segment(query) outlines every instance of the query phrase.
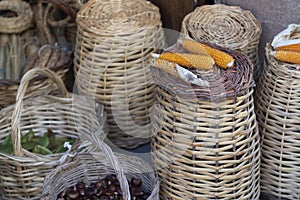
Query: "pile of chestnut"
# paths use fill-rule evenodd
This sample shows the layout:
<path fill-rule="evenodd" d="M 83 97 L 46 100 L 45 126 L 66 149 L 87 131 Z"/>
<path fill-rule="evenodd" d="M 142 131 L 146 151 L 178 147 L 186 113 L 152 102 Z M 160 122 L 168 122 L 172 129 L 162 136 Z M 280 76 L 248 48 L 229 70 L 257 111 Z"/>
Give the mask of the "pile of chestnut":
<path fill-rule="evenodd" d="M 122 193 L 119 182 L 116 175 L 108 175 L 96 182 L 94 182 L 88 185 L 83 182 L 79 182 L 74 186 L 69 187 L 67 190 L 62 192 L 58 195 L 57 200 L 95 200 L 123 200 Z M 129 186 L 132 200 L 146 200 L 150 195 L 150 194 L 142 190 L 142 180 L 137 178 L 132 178 L 129 182 Z"/>

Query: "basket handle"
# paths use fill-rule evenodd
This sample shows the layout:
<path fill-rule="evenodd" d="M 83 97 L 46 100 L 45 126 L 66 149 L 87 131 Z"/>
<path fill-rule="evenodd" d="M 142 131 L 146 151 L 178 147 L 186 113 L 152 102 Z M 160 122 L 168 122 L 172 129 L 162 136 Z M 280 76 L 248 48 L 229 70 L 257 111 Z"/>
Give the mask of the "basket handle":
<path fill-rule="evenodd" d="M 118 159 L 115 155 L 111 148 L 103 141 L 103 137 L 101 137 L 102 133 L 97 132 L 94 134 L 90 133 L 92 134 L 81 135 L 81 137 L 88 137 L 86 138 L 80 138 L 82 139 L 86 139 L 94 144 L 97 149 L 102 151 L 106 159 L 110 164 L 114 170 L 120 183 L 120 186 L 123 193 L 123 196 L 124 200 L 130 200 L 131 198 L 128 182 L 124 173 L 124 171 L 122 168 Z M 96 160 L 97 158 L 97 153 L 91 153 L 92 157 L 93 155 Z"/>
<path fill-rule="evenodd" d="M 24 74 L 17 91 L 15 107 L 12 115 L 11 126 L 12 130 L 11 132 L 11 136 L 14 154 L 16 156 L 23 156 L 24 154 L 21 144 L 20 123 L 21 114 L 23 109 L 23 102 L 25 95 L 26 91 L 28 88 L 30 81 L 40 75 L 48 77 L 49 79 L 54 81 L 58 86 L 62 95 L 65 97 L 69 94 L 63 82 L 58 75 L 54 72 L 46 68 L 42 69 L 35 68 L 30 70 Z"/>

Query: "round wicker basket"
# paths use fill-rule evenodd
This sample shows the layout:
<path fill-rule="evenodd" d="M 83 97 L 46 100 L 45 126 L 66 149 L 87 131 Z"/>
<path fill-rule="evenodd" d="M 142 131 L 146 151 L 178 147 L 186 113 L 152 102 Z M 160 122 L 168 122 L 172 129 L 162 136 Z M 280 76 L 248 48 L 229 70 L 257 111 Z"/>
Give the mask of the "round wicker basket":
<path fill-rule="evenodd" d="M 127 148 L 134 148 L 150 141 L 150 128 L 149 109 L 155 101 L 155 92 L 156 86 L 152 81 L 149 58 L 151 53 L 157 51 L 165 46 L 164 37 L 158 8 L 149 2 L 142 0 L 107 0 L 103 1 L 89 0 L 78 13 L 77 17 L 78 29 L 76 43 L 74 64 L 75 68 L 76 85 L 79 92 L 93 97 L 104 106 L 107 116 L 107 120 L 109 127 L 109 139 L 115 144 L 120 147 Z"/>
<path fill-rule="evenodd" d="M 18 78 L 21 71 L 25 64 L 27 59 L 25 49 L 25 42 L 23 37 L 29 30 L 33 25 L 33 13 L 29 4 L 25 2 L 18 0 L 14 0 L 10 1 L 1 1 L 0 4 L 0 67 L 0 79 L 10 79 L 14 80 Z"/>
<path fill-rule="evenodd" d="M 74 102 L 74 96 L 68 93 L 61 79 L 53 72 L 47 69 L 33 69 L 25 74 L 18 89 L 16 104 L 10 106 L 5 108 L 0 111 L 0 143 L 4 142 L 5 138 L 9 135 L 11 135 L 14 153 L 12 155 L 0 151 L 0 163 L 1 167 L 0 174 L 0 188 L 3 199 L 41 199 L 42 187 L 44 177 L 52 170 L 64 162 L 66 154 L 62 153 L 43 155 L 32 153 L 24 149 L 21 145 L 20 136 L 31 130 L 38 134 L 44 134 L 49 129 L 58 136 L 64 136 L 72 138 L 77 138 L 85 134 L 98 133 L 104 134 L 101 130 L 105 123 L 101 122 L 102 118 L 96 114 L 94 106 L 88 105 L 85 97 L 78 96 Z M 44 95 L 24 97 L 28 87 L 29 81 L 38 75 L 46 76 L 57 84 L 60 92 L 60 95 Z M 79 152 L 93 150 L 92 146 L 84 141 L 79 149 L 72 149 Z"/>
<path fill-rule="evenodd" d="M 260 82 L 260 88 L 255 96 L 256 104 L 256 110 L 259 127 L 261 135 L 262 154 L 261 175 L 261 189 L 265 192 L 273 195 L 280 199 L 299 199 L 300 193 L 299 189 L 300 181 L 298 174 L 300 173 L 299 157 L 300 147 L 300 137 L 299 133 L 300 127 L 300 114 L 299 107 L 300 97 L 299 93 L 300 83 L 300 65 L 286 63 L 277 60 L 269 54 L 272 50 L 272 46 L 268 43 L 265 48 L 266 54 L 266 66 Z"/>
<path fill-rule="evenodd" d="M 129 200 L 134 198 L 129 198 L 129 189 L 126 178 L 129 180 L 132 178 L 140 178 L 143 182 L 143 190 L 151 194 L 146 200 L 159 200 L 159 182 L 153 168 L 147 163 L 138 157 L 114 153 L 115 154 L 106 155 L 108 151 L 105 153 L 101 152 L 89 153 L 79 153 L 72 162 L 63 165 L 57 168 L 47 175 L 44 181 L 42 199 L 45 200 L 56 200 L 59 193 L 66 190 L 70 187 L 76 185 L 77 182 L 82 181 L 88 184 L 92 182 L 95 182 L 106 176 L 120 172 L 124 173 L 124 179 L 119 179 L 121 186 L 124 185 L 123 191 L 127 190 L 127 198 L 125 198 L 123 193 L 124 200 Z M 110 162 L 118 163 L 113 166 Z"/>
<path fill-rule="evenodd" d="M 250 11 L 244 10 L 239 7 L 217 4 L 215 5 L 207 5 L 199 7 L 185 17 L 182 23 L 182 32 L 187 35 L 196 40 L 214 43 L 227 48 L 238 51 L 248 56 L 254 65 L 254 80 L 257 81 L 262 71 L 261 68 L 258 55 L 258 47 L 259 41 L 262 31 L 261 24 Z"/>
<path fill-rule="evenodd" d="M 159 87 L 157 97 L 158 103 L 153 112 L 152 122 L 153 126 L 152 150 L 153 156 L 161 183 L 160 198 L 177 200 L 192 199 L 259 199 L 260 191 L 260 149 L 259 136 L 254 108 L 253 95 L 252 63 L 248 58 L 240 53 L 223 49 L 229 53 L 235 58 L 235 64 L 233 68 L 225 70 L 216 67 L 210 71 L 206 72 L 194 70 L 194 73 L 209 83 L 209 87 L 204 87 L 188 84 L 158 69 L 153 69 L 154 80 L 158 83 Z M 212 45 L 218 49 L 222 48 Z"/>
<path fill-rule="evenodd" d="M 26 65 L 21 72 L 20 77 L 22 78 L 23 74 L 29 70 L 35 68 L 47 68 L 57 73 L 58 76 L 62 79 L 69 90 L 73 88 L 74 79 L 73 70 L 73 64 L 72 60 L 73 58 L 70 54 L 59 48 L 51 45 L 41 46 L 38 53 L 31 57 L 28 61 Z M 6 107 L 15 103 L 16 99 L 17 90 L 20 84 L 20 80 L 0 80 L 0 110 Z M 28 89 L 27 90 L 26 96 L 35 95 L 40 92 L 44 93 L 46 87 L 49 93 L 54 93 L 57 89 L 56 85 L 53 85 L 53 88 L 49 87 L 49 83 L 54 82 L 46 78 L 40 78 L 32 80 Z"/>

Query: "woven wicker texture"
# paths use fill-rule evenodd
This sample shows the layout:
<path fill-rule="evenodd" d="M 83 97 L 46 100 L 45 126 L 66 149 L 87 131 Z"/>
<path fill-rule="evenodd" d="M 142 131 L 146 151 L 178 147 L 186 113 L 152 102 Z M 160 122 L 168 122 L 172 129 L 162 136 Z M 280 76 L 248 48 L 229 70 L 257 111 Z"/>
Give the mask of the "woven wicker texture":
<path fill-rule="evenodd" d="M 12 11 L 16 13 L 16 16 L 12 17 L 10 17 L 0 16 L 0 33 L 20 33 L 31 27 L 33 24 L 33 14 L 31 8 L 29 4 L 23 1 L 17 0 L 13 0 L 9 1 L 1 1 L 0 4 L 0 10 L 3 11 Z"/>
<path fill-rule="evenodd" d="M 35 12 L 35 21 L 38 32 L 38 35 L 41 40 L 43 44 L 53 44 L 57 43 L 62 46 L 68 46 L 65 44 L 72 45 L 68 43 L 74 42 L 74 40 L 68 42 L 67 33 L 67 29 L 71 29 L 72 34 L 74 35 L 76 30 L 74 27 L 76 28 L 75 17 L 76 19 L 76 11 L 75 9 L 69 1 L 61 0 L 38 0 L 36 4 L 32 7 Z"/>
<path fill-rule="evenodd" d="M 78 181 L 83 181 L 87 183 L 95 182 L 104 177 L 111 174 L 115 174 L 117 172 L 116 167 L 120 168 L 125 175 L 128 180 L 134 177 L 139 178 L 143 181 L 144 187 L 143 189 L 151 194 L 148 200 L 159 200 L 159 184 L 158 179 L 154 172 L 154 169 L 147 163 L 141 159 L 137 157 L 129 156 L 122 154 L 104 155 L 108 153 L 97 152 L 92 154 L 82 153 L 78 154 L 73 162 L 67 163 L 61 166 L 49 173 L 45 180 L 43 188 L 42 200 L 56 200 L 57 195 L 62 191 L 66 191 L 68 187 L 75 185 Z M 118 162 L 117 166 L 113 167 L 105 156 L 109 156 L 109 159 L 113 159 L 113 160 Z M 129 195 L 126 199 L 123 194 L 124 200 L 130 200 Z M 126 185 L 125 190 L 129 190 L 128 184 Z M 124 183 L 127 182 L 126 179 L 123 179 Z M 116 157 L 111 157 L 113 155 Z M 122 183 L 122 181 L 118 180 Z"/>
<path fill-rule="evenodd" d="M 73 138 L 78 138 L 78 134 L 82 135 L 98 132 L 100 133 L 104 122 L 100 123 L 101 118 L 98 119 L 93 106 L 89 105 L 85 98 L 77 96 L 74 101 L 74 96 L 68 93 L 63 83 L 55 73 L 46 69 L 33 69 L 24 75 L 18 90 L 16 104 L 5 108 L 0 113 L 0 143 L 10 134 L 12 139 L 14 151 L 14 155 L 10 155 L 0 152 L 0 163 L 1 167 L 0 174 L 0 189 L 4 199 L 40 199 L 42 188 L 43 180 L 46 174 L 64 162 L 62 153 L 56 154 L 42 155 L 29 152 L 22 148 L 20 140 L 20 135 L 25 134 L 31 129 L 38 134 L 43 134 L 50 128 L 56 135 L 65 136 Z M 24 99 L 25 94 L 30 80 L 38 75 L 45 75 L 55 82 L 58 86 L 60 94 L 56 96 L 50 95 L 41 95 Z M 82 151 L 90 150 L 86 147 Z"/>
<path fill-rule="evenodd" d="M 75 69 L 76 85 L 80 93 L 95 97 L 97 101 L 104 105 L 107 116 L 110 131 L 108 136 L 112 142 L 121 147 L 128 148 L 134 148 L 142 144 L 149 142 L 150 128 L 149 109 L 153 104 L 155 100 L 155 93 L 156 85 L 151 82 L 151 76 L 149 58 L 151 53 L 163 48 L 165 44 L 163 32 L 158 8 L 149 2 L 142 0 L 122 0 L 124 1 L 108 0 L 103 1 L 89 0 L 78 13 L 77 18 L 78 27 L 74 61 Z"/>
<path fill-rule="evenodd" d="M 26 55 L 24 47 L 25 43 L 23 35 L 24 36 L 33 25 L 33 14 L 30 6 L 28 3 L 18 0 L 13 0 L 11 1 L 1 1 L 0 4 L 0 79 L 17 79 L 22 69 L 26 62 Z"/>
<path fill-rule="evenodd" d="M 27 64 L 23 70 L 21 76 L 30 69 L 35 68 L 48 68 L 57 73 L 57 74 L 64 82 L 66 86 L 70 89 L 73 85 L 74 80 L 73 75 L 72 67 L 73 65 L 72 60 L 72 56 L 66 52 L 56 47 L 49 45 L 40 48 L 38 54 L 36 54 L 28 60 Z M 18 87 L 19 87 L 20 81 L 16 80 L 0 80 L 0 109 L 15 103 L 16 95 Z M 30 85 L 26 92 L 26 96 L 35 95 L 39 92 L 45 93 L 45 88 L 48 88 L 48 92 L 54 92 L 58 89 L 54 84 L 52 89 L 47 85 L 52 82 L 47 79 L 35 79 Z"/>
<path fill-rule="evenodd" d="M 207 5 L 199 7 L 185 17 L 182 23 L 182 32 L 187 35 L 188 35 L 194 39 L 214 43 L 227 48 L 238 51 L 248 56 L 254 65 L 254 80 L 257 80 L 262 70 L 260 66 L 258 54 L 258 47 L 260 36 L 262 31 L 260 23 L 250 11 L 241 9 L 240 7 L 228 6 L 219 4 L 217 5 Z"/>
<path fill-rule="evenodd" d="M 260 149 L 259 136 L 254 108 L 253 95 L 252 65 L 248 57 L 236 52 L 228 51 L 237 60 L 233 69 L 209 72 L 201 77 L 205 80 L 210 81 L 210 87 L 203 87 L 185 84 L 175 78 L 161 72 L 154 71 L 154 80 L 160 82 L 157 97 L 158 103 L 153 112 L 152 127 L 153 136 L 152 145 L 153 158 L 156 165 L 161 183 L 160 198 L 177 200 L 188 199 L 259 199 L 260 191 L 259 183 L 260 175 Z M 213 77 L 212 72 L 218 74 Z M 231 79 L 238 80 L 231 83 Z M 218 87 L 212 83 L 217 82 Z"/>
<path fill-rule="evenodd" d="M 299 162 L 300 140 L 299 136 L 300 124 L 299 125 L 300 117 L 299 105 L 300 99 L 299 93 L 300 83 L 300 65 L 290 64 L 278 61 L 269 53 L 273 50 L 268 42 L 266 46 L 266 66 L 260 82 L 260 88 L 255 96 L 257 117 L 262 138 L 262 155 L 261 178 L 261 189 L 265 192 L 272 194 L 280 199 L 299 199 L 300 193 L 299 188 L 300 182 L 299 177 L 300 169 Z"/>

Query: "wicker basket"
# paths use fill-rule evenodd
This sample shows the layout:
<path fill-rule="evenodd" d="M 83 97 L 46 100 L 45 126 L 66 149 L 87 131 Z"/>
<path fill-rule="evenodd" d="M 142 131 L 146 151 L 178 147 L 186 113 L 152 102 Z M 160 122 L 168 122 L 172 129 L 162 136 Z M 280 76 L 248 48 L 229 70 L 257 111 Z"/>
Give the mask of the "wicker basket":
<path fill-rule="evenodd" d="M 49 45 L 47 45 L 40 48 L 38 53 L 33 56 L 28 60 L 27 64 L 22 71 L 20 75 L 21 78 L 24 73 L 33 68 L 48 68 L 57 73 L 58 76 L 62 79 L 69 90 L 73 89 L 74 80 L 72 56 L 68 53 L 61 49 L 57 47 Z M 16 95 L 20 82 L 19 80 L 0 80 L 0 110 L 7 106 L 15 103 Z M 34 79 L 31 83 L 27 90 L 26 97 L 32 94 L 36 94 L 40 92 L 44 93 L 47 87 L 49 93 L 55 93 L 57 88 L 55 84 L 51 89 L 48 85 L 53 82 L 45 78 Z"/>
<path fill-rule="evenodd" d="M 56 198 L 60 192 L 65 191 L 70 187 L 76 185 L 77 182 L 82 181 L 88 184 L 92 182 L 95 182 L 104 177 L 111 174 L 117 174 L 123 193 L 124 200 L 130 200 L 129 187 L 126 178 L 130 179 L 134 177 L 139 178 L 143 181 L 144 191 L 151 193 L 147 200 L 159 200 L 159 183 L 156 174 L 151 166 L 139 157 L 125 155 L 123 154 L 113 153 L 108 146 L 105 145 L 101 144 L 103 152 L 91 153 L 78 153 L 74 161 L 65 164 L 59 167 L 48 174 L 44 181 L 42 199 L 45 200 L 56 200 Z"/>
<path fill-rule="evenodd" d="M 61 46 L 67 47 L 71 49 L 74 48 L 75 37 L 76 29 L 76 25 L 75 21 L 76 15 L 77 10 L 73 7 L 73 3 L 70 4 L 70 2 L 65 0 L 38 0 L 36 4 L 33 5 L 33 9 L 35 12 L 35 21 L 37 28 L 39 37 L 43 44 L 54 44 L 58 43 Z M 73 40 L 69 40 L 68 36 L 68 32 L 71 32 L 74 37 Z"/>
<path fill-rule="evenodd" d="M 159 85 L 157 98 L 158 102 L 154 109 L 152 121 L 153 126 L 152 130 L 153 134 L 152 145 L 153 159 L 156 165 L 161 183 L 160 198 L 177 200 L 192 199 L 259 199 L 260 191 L 259 183 L 260 175 L 260 150 L 259 135 L 254 111 L 252 69 L 251 61 L 245 56 L 237 52 L 230 51 L 214 46 L 231 54 L 236 60 L 234 68 L 224 70 L 217 67 L 207 72 L 193 71 L 209 83 L 209 87 L 203 87 L 189 84 L 158 69 L 153 68 L 154 79 Z"/>
<path fill-rule="evenodd" d="M 33 130 L 36 134 L 44 134 L 49 128 L 56 134 L 74 138 L 78 138 L 78 134 L 82 135 L 93 133 L 97 131 L 100 133 L 102 126 L 97 117 L 94 106 L 90 105 L 85 101 L 86 97 L 72 96 L 67 91 L 63 83 L 55 73 L 47 69 L 33 69 L 25 74 L 18 89 L 16 104 L 5 108 L 0 113 L 0 142 L 3 142 L 6 137 L 10 134 L 13 142 L 14 155 L 10 155 L 0 152 L 0 163 L 1 167 L 0 174 L 0 189 L 4 199 L 40 199 L 43 181 L 46 174 L 50 171 L 64 162 L 62 156 L 66 155 L 61 153 L 57 154 L 42 155 L 29 152 L 22 148 L 20 140 L 20 134 L 26 134 L 29 130 Z M 31 96 L 25 99 L 24 96 L 29 84 L 30 80 L 38 75 L 46 76 L 55 82 L 59 87 L 61 94 L 56 96 L 48 95 Z M 81 151 L 93 150 L 86 147 Z M 85 141 L 83 144 L 86 145 Z"/>
<path fill-rule="evenodd" d="M 272 49 L 269 43 L 266 46 L 266 66 L 260 82 L 260 88 L 255 96 L 256 104 L 256 110 L 259 127 L 262 138 L 262 154 L 261 177 L 261 187 L 262 191 L 275 195 L 278 199 L 300 199 L 300 192 L 299 188 L 300 182 L 299 176 L 300 170 L 299 160 L 300 144 L 300 137 L 299 133 L 300 127 L 300 114 L 299 107 L 300 97 L 299 93 L 300 83 L 300 65 L 284 63 L 275 59 L 270 53 Z"/>
<path fill-rule="evenodd" d="M 207 5 L 199 7 L 185 17 L 182 23 L 182 32 L 187 35 L 196 40 L 200 40 L 214 43 L 227 48 L 238 51 L 248 56 L 254 65 L 254 80 L 257 81 L 262 71 L 259 60 L 258 51 L 258 45 L 262 30 L 260 22 L 256 19 L 250 11 L 243 10 L 239 7 L 222 5 L 221 3 L 217 5 Z"/>
<path fill-rule="evenodd" d="M 18 78 L 23 66 L 25 65 L 27 57 L 24 49 L 25 43 L 22 37 L 33 25 L 33 14 L 30 6 L 28 3 L 18 0 L 14 0 L 10 1 L 1 1 L 0 4 L 1 15 L 0 16 L 0 79 L 12 79 L 14 80 Z"/>
<path fill-rule="evenodd" d="M 99 102 L 104 105 L 107 116 L 107 120 L 109 127 L 109 137 L 111 141 L 120 147 L 127 148 L 134 148 L 142 144 L 149 142 L 150 128 L 149 109 L 155 101 L 155 93 L 156 85 L 151 83 L 150 62 L 149 64 L 150 53 L 155 52 L 159 49 L 163 48 L 165 44 L 163 32 L 158 8 L 149 2 L 142 0 L 107 0 L 103 1 L 89 0 L 79 12 L 77 16 L 78 28 L 74 61 L 75 69 L 76 85 L 80 93 L 94 97 Z"/>

